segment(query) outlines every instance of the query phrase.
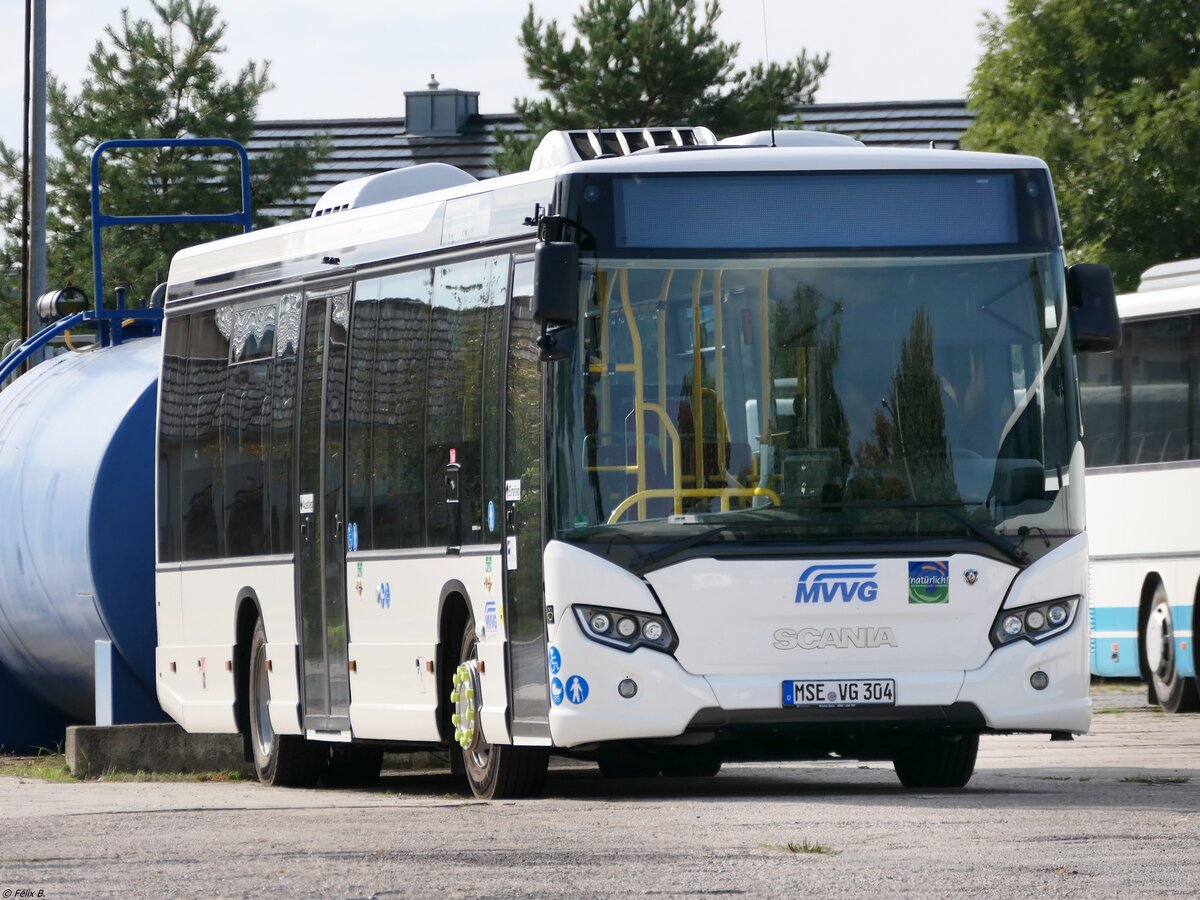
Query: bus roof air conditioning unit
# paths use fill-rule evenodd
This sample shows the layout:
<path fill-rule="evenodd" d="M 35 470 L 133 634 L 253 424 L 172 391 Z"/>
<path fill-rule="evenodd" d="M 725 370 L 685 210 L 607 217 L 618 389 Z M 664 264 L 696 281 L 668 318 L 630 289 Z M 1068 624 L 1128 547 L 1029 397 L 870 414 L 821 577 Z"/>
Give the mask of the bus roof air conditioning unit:
<path fill-rule="evenodd" d="M 718 143 L 723 146 L 770 146 L 791 148 L 798 147 L 843 147 L 847 146 L 864 147 L 863 142 L 839 133 L 794 129 L 777 129 L 773 131 L 767 130 L 725 138 Z"/>
<path fill-rule="evenodd" d="M 716 136 L 706 127 L 647 127 L 551 131 L 542 140 L 533 156 L 530 170 L 554 168 L 570 163 L 593 159 L 603 156 L 626 156 L 642 150 L 672 147 L 716 146 Z"/>
<path fill-rule="evenodd" d="M 312 218 L 344 210 L 358 208 L 476 182 L 475 178 L 465 171 L 443 163 L 425 163 L 350 180 L 334 186 L 324 193 L 313 209 Z"/>

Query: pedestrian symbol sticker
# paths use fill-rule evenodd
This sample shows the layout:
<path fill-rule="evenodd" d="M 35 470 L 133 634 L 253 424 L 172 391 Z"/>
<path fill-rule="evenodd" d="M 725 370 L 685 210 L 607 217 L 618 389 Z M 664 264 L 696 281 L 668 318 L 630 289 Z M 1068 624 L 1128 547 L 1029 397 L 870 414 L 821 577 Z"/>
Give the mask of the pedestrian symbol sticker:
<path fill-rule="evenodd" d="M 567 699 L 573 704 L 581 704 L 586 701 L 588 694 L 588 684 L 582 677 L 575 675 L 570 678 L 567 683 L 566 688 Z"/>
<path fill-rule="evenodd" d="M 550 685 L 551 691 L 551 695 L 554 705 L 561 705 L 564 695 L 564 690 L 562 682 L 557 678 L 553 678 Z"/>
<path fill-rule="evenodd" d="M 552 646 L 549 650 L 548 656 L 550 673 L 553 675 L 559 673 L 561 666 L 561 655 L 557 648 Z"/>

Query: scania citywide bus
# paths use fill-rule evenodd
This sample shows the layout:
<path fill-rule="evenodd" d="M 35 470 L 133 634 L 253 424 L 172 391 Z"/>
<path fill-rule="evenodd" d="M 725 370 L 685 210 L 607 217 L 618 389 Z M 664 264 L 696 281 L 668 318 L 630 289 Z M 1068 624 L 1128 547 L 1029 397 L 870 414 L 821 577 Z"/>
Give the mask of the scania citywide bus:
<path fill-rule="evenodd" d="M 376 778 L 383 749 L 454 748 L 454 764 L 481 798 L 537 794 L 551 751 L 597 760 L 604 775 L 715 775 L 724 761 L 838 757 L 891 760 L 905 786 L 962 787 L 971 777 L 982 732 L 1084 733 L 1090 724 L 1084 470 L 1074 350 L 1109 349 L 1118 338 L 1110 275 L 1099 266 L 1066 267 L 1049 172 L 1039 159 L 959 152 L 869 149 L 846 137 L 795 132 L 718 141 L 701 128 L 551 133 L 527 173 L 478 182 L 448 167 L 418 167 L 333 189 L 310 219 L 189 249 L 173 259 L 167 295 L 158 437 L 158 693 L 163 707 L 190 732 L 243 732 L 265 783 L 353 782 Z"/>

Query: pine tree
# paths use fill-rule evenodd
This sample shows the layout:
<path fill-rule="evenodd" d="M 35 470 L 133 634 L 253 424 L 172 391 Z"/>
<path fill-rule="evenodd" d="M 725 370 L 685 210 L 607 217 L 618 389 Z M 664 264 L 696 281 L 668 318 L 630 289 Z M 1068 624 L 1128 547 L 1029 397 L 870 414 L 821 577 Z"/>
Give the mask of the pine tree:
<path fill-rule="evenodd" d="M 556 21 L 537 18 L 531 3 L 518 40 L 523 50 L 527 72 L 547 95 L 540 99 L 516 99 L 514 108 L 528 130 L 529 138 L 497 129 L 500 151 L 494 160 L 502 173 L 526 169 L 537 143 L 548 130 L 603 126 L 705 125 L 721 137 L 771 127 L 784 112 L 811 101 L 828 64 L 828 54 L 811 56 L 805 51 L 786 65 L 756 63 L 746 71 L 733 68 L 739 44 L 720 41 L 714 26 L 721 13 L 719 0 L 708 0 L 700 11 L 695 0 L 588 0 L 572 21 L 578 36 L 570 45 Z"/>
<path fill-rule="evenodd" d="M 107 139 L 128 138 L 224 137 L 244 143 L 251 137 L 257 102 L 271 87 L 268 63 L 249 63 L 231 80 L 225 80 L 219 63 L 226 26 L 209 0 L 151 0 L 153 19 L 134 18 L 123 9 L 119 25 L 107 27 L 90 54 L 87 72 L 77 94 L 56 78 L 48 79 L 48 123 L 58 155 L 47 160 L 47 289 L 74 283 L 91 295 L 90 157 L 94 148 Z M 186 149 L 153 149 L 106 154 L 101 170 L 102 212 L 119 215 L 232 212 L 240 208 L 238 164 L 228 153 Z M 172 255 L 182 247 L 234 233 L 232 225 L 137 226 L 104 230 L 104 271 L 109 303 L 114 286 L 128 285 L 132 301 L 147 297 L 157 281 L 165 279 Z M 283 147 L 253 160 L 252 194 L 254 209 L 302 196 L 324 143 Z M 10 226 L 9 255 L 16 236 Z M 270 224 L 259 215 L 255 224 Z"/>

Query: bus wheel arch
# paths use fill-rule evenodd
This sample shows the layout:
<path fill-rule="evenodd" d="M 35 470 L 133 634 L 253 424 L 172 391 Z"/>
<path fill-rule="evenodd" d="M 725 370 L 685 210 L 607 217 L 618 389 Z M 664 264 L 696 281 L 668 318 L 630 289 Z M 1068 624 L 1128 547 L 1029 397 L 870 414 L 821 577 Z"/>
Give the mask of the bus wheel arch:
<path fill-rule="evenodd" d="M 451 583 L 444 589 L 439 620 L 438 678 L 439 692 L 438 720 L 443 736 L 450 745 L 451 772 L 465 779 L 474 795 L 483 799 L 497 799 L 535 796 L 541 793 L 548 767 L 549 753 L 547 748 L 487 743 L 479 719 L 482 693 L 478 677 L 478 636 L 466 592 L 460 583 Z"/>
<path fill-rule="evenodd" d="M 242 694 L 243 675 L 237 675 L 237 701 L 246 721 L 244 742 L 260 782 L 274 786 L 312 787 L 316 784 L 324 769 L 328 752 L 324 746 L 307 741 L 303 735 L 282 735 L 274 733 L 269 720 L 269 684 L 266 674 L 266 639 L 265 624 L 257 598 L 250 592 L 238 602 L 236 659 L 246 661 L 243 667 L 245 690 Z M 248 627 L 249 637 L 243 641 L 243 626 Z"/>
<path fill-rule="evenodd" d="M 235 722 L 239 733 L 243 739 L 243 757 L 246 762 L 254 762 L 250 724 L 250 693 L 251 647 L 256 624 L 261 618 L 261 607 L 257 596 L 252 588 L 246 587 L 240 593 L 236 607 L 234 658 Z"/>

